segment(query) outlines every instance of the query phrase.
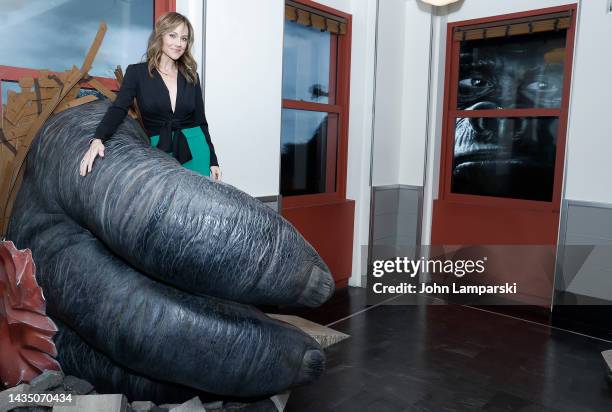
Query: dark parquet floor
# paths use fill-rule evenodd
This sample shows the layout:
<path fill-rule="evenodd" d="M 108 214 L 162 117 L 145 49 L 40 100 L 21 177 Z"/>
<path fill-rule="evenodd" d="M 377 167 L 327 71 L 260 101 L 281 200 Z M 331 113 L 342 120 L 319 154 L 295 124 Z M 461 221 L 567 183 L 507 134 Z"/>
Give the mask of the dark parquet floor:
<path fill-rule="evenodd" d="M 290 412 L 305 411 L 541 411 L 612 411 L 612 388 L 608 385 L 600 352 L 612 348 L 611 343 L 468 307 L 451 305 L 427 306 L 379 306 L 357 313 L 366 308 L 364 289 L 351 288 L 340 292 L 322 308 L 310 311 L 300 310 L 293 313 L 323 324 L 329 324 L 353 314 L 359 313 L 332 325 L 334 329 L 350 334 L 351 338 L 327 349 L 327 370 L 320 380 L 310 386 L 292 391 L 286 410 Z"/>

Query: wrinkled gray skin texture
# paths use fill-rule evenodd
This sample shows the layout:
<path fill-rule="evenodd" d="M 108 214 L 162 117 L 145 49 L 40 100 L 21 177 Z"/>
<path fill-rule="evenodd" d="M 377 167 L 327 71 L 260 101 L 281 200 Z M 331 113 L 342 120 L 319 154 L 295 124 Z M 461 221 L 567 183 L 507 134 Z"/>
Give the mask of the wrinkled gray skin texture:
<path fill-rule="evenodd" d="M 55 339 L 63 372 L 89 380 L 99 392 L 125 393 L 131 400 L 151 400 L 158 403 L 183 401 L 195 395 L 261 397 L 314 381 L 323 371 L 325 358 L 321 348 L 314 340 L 293 326 L 268 318 L 251 304 L 318 306 L 330 297 L 334 288 L 329 270 L 314 250 L 291 225 L 271 209 L 228 184 L 216 182 L 182 167 L 175 159 L 150 146 L 136 122 L 127 118 L 106 146 L 104 158 L 97 158 L 92 172 L 84 177 L 79 175 L 79 162 L 97 125 L 109 105 L 102 101 L 76 107 L 51 117 L 41 129 L 29 152 L 23 183 L 17 197 L 7 237 L 19 248 L 31 248 L 36 266 L 36 275 L 47 302 L 47 311 L 61 329 Z"/>

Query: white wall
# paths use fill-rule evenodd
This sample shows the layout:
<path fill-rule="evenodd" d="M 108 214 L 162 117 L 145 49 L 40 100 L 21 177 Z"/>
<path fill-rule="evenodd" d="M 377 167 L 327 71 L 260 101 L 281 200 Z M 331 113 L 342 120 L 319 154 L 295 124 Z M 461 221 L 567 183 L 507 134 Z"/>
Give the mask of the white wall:
<path fill-rule="evenodd" d="M 202 79 L 202 49 L 204 32 L 203 31 L 203 2 L 200 0 L 176 0 L 176 11 L 182 14 L 188 18 L 192 25 L 195 33 L 193 46 L 191 51 L 194 58 L 198 64 L 198 73 Z"/>
<path fill-rule="evenodd" d="M 612 173 L 610 158 L 612 151 L 612 127 L 610 123 L 610 117 L 612 105 L 612 76 L 610 76 L 612 64 L 612 15 L 606 13 L 607 0 L 583 0 L 580 4 L 578 29 L 574 61 L 574 67 L 567 148 L 567 158 L 565 198 L 584 201 L 612 203 L 612 191 L 609 184 Z"/>
<path fill-rule="evenodd" d="M 254 196 L 279 195 L 280 139 L 280 89 L 282 78 L 282 39 L 284 10 L 282 0 L 261 0 L 257 2 L 245 0 L 226 1 L 222 0 L 207 0 L 206 25 L 203 21 L 205 3 L 201 0 L 177 0 L 176 11 L 187 16 L 194 27 L 196 38 L 191 52 L 198 63 L 198 72 L 204 79 L 205 110 L 212 137 L 223 174 L 223 180 Z M 206 62 L 202 57 L 204 39 L 206 39 Z"/>
<path fill-rule="evenodd" d="M 279 195 L 280 140 L 283 31 L 284 17 L 284 2 L 280 0 L 207 0 L 206 21 L 205 91 L 206 111 L 211 133 L 225 181 L 254 196 Z"/>

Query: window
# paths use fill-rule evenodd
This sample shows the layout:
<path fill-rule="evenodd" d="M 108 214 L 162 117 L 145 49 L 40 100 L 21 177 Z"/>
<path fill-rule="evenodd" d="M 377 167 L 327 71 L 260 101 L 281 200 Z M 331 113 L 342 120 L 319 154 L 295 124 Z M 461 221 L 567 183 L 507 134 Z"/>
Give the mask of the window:
<path fill-rule="evenodd" d="M 16 82 L 22 76 L 37 76 L 38 70 L 63 71 L 82 63 L 98 29 L 100 21 L 104 20 L 109 25 L 104 40 L 89 74 L 97 77 L 108 87 L 116 91 L 114 70 L 118 64 L 124 69 L 130 64 L 141 61 L 146 49 L 147 40 L 152 29 L 155 17 L 167 11 L 175 10 L 175 0 L 113 0 L 109 1 L 87 0 L 25 0 L 17 2 L 11 2 L 0 10 L 0 20 L 4 22 L 0 28 L 0 57 L 1 101 L 6 102 L 8 90 L 19 88 Z"/>
<path fill-rule="evenodd" d="M 477 195 L 481 201 L 500 199 L 554 203 L 560 195 L 560 182 L 558 170 L 562 170 L 564 143 L 559 141 L 565 134 L 568 88 L 567 79 L 571 56 L 566 46 L 573 10 L 562 11 L 467 26 L 455 26 L 450 33 L 450 59 L 447 79 L 450 92 L 445 118 L 446 125 L 445 156 L 443 160 L 441 196 L 450 200 L 467 200 Z"/>
<path fill-rule="evenodd" d="M 350 16 L 309 1 L 287 1 L 284 35 L 282 94 L 281 155 L 281 195 L 285 197 L 284 203 L 321 201 L 345 198 L 348 109 L 348 82 L 350 45 Z"/>

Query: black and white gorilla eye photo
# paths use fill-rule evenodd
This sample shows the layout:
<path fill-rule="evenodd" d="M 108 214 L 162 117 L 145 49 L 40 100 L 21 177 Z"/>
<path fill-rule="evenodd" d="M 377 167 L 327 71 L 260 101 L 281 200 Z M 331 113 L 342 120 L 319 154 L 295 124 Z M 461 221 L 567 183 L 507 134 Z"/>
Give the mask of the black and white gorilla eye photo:
<path fill-rule="evenodd" d="M 541 201 L 552 201 L 557 128 L 558 124 L 557 118 L 540 117 L 512 118 L 456 118 L 453 170 L 451 188 L 453 193 L 478 195 Z M 563 80 L 566 32 L 561 30 L 552 32 L 465 41 L 461 42 L 457 100 L 457 110 L 476 110 L 554 108 L 560 108 L 563 94 Z"/>

